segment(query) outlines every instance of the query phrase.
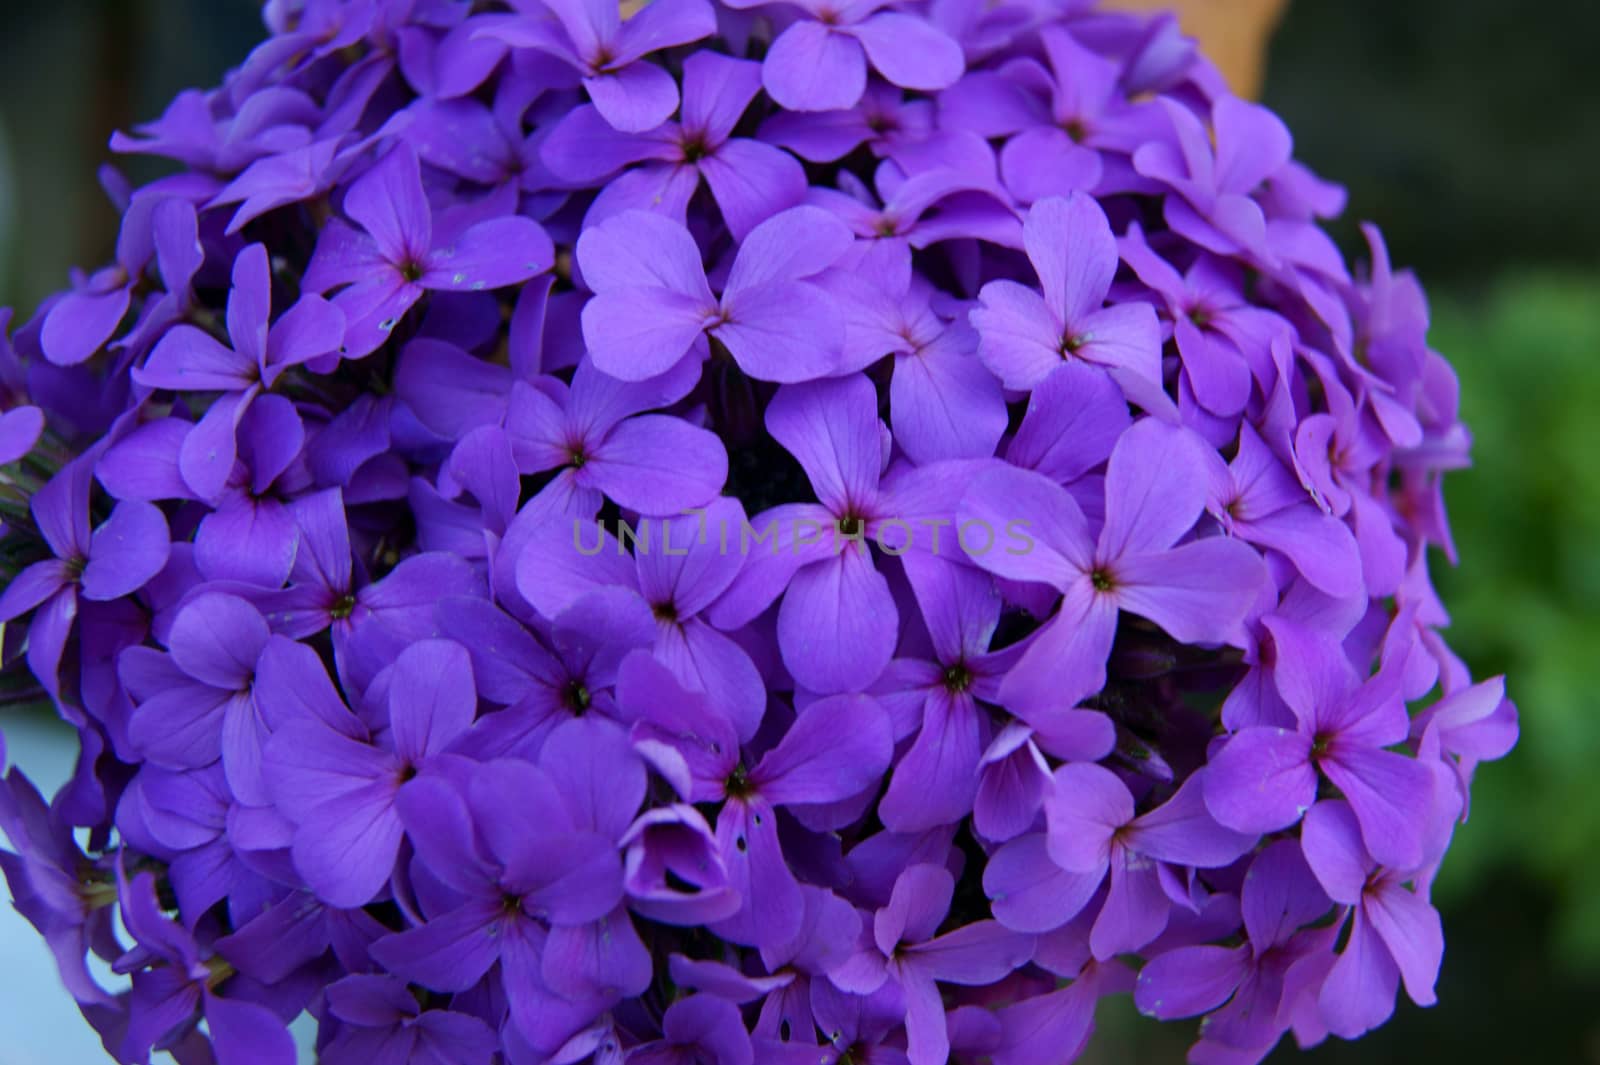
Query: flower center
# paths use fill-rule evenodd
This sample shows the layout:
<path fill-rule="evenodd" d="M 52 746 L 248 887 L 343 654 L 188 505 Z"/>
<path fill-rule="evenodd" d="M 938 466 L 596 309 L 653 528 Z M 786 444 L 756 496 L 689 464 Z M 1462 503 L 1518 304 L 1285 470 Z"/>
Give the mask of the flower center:
<path fill-rule="evenodd" d="M 960 694 L 966 692 L 971 686 L 975 679 L 974 674 L 964 663 L 958 663 L 945 668 L 943 675 L 943 682 L 946 689 L 953 694 Z"/>

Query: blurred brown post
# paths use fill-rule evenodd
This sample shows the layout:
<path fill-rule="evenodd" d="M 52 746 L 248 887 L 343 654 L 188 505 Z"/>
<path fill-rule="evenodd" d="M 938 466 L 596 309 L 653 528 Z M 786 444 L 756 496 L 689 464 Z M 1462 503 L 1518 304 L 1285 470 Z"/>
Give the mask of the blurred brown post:
<path fill-rule="evenodd" d="M 1108 6 L 1128 10 L 1150 11 L 1171 10 L 1176 12 L 1185 31 L 1199 40 L 1202 50 L 1220 69 L 1233 89 L 1242 96 L 1254 98 L 1262 86 L 1267 45 L 1288 0 L 1108 0 Z"/>

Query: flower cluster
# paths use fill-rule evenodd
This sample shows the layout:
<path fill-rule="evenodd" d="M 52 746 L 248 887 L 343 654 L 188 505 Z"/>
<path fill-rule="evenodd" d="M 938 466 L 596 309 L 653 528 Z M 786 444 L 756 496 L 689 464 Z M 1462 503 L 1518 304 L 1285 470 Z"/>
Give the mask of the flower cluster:
<path fill-rule="evenodd" d="M 1076 0 L 457 0 L 268 0 L 269 38 L 213 92 L 190 92 L 113 148 L 177 161 L 176 172 L 137 189 L 107 172 L 123 220 L 115 260 L 0 334 L 0 556 L 8 700 L 48 699 L 81 738 L 77 773 L 50 803 L 16 770 L 0 785 L 1 870 L 114 1058 L 276 1064 L 295 1060 L 287 1022 L 309 1012 L 329 1065 L 965 1063 L 1056 1065 L 1082 1051 L 1099 997 L 1124 992 L 1158 1019 L 1203 1016 L 1194 1062 L 1256 1062 L 1282 1038 L 1354 1037 L 1387 1019 L 1399 988 L 1430 1005 L 1444 941 L 1428 895 L 1479 762 L 1506 754 L 1518 731 L 1501 679 L 1475 683 L 1441 637 L 1427 548 L 1451 551 L 1439 480 L 1468 456 L 1450 366 L 1428 347 L 1425 299 L 1370 230 L 1371 267 L 1354 277 L 1317 222 L 1342 209 L 1342 194 L 1296 163 L 1279 119 L 1231 94 L 1170 20 L 1104 13 Z"/>

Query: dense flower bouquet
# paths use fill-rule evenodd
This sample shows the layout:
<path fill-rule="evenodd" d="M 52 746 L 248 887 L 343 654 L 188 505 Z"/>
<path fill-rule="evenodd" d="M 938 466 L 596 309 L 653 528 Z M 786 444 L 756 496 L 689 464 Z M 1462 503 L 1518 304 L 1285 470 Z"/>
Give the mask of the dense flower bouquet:
<path fill-rule="evenodd" d="M 49 804 L 17 770 L 0 787 L 1 869 L 109 1052 L 122 1062 L 291 1062 L 290 1020 L 310 1012 L 321 1060 L 337 1063 L 1062 1063 L 1081 1052 L 1100 996 L 1127 991 L 1156 1018 L 1204 1017 L 1193 1062 L 1256 1062 L 1282 1038 L 1354 1037 L 1388 1018 L 1398 989 L 1430 1005 L 1444 941 L 1428 895 L 1479 762 L 1508 752 L 1518 725 L 1500 679 L 1475 684 L 1442 639 L 1426 549 L 1451 550 L 1439 480 L 1468 455 L 1451 368 L 1427 346 L 1423 294 L 1370 229 L 1371 269 L 1354 278 L 1316 221 L 1342 209 L 1342 194 L 1292 161 L 1290 135 L 1269 111 L 1233 97 L 1173 25 L 1046 0 L 650 0 L 270 0 L 270 37 L 213 92 L 190 92 L 114 149 L 175 159 L 177 172 L 137 189 L 106 173 L 123 218 L 115 264 L 75 280 L 0 346 L 4 652 L 11 700 L 49 699 L 81 737 L 77 774 Z M 86 964 L 91 951 L 127 980 L 111 987 Z"/>

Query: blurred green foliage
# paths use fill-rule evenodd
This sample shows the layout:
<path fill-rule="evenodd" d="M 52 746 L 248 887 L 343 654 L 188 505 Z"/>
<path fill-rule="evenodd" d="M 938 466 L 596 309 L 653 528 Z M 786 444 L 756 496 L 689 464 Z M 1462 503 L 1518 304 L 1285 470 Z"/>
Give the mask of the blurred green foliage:
<path fill-rule="evenodd" d="M 1461 560 L 1458 570 L 1435 564 L 1439 588 L 1454 618 L 1450 641 L 1481 676 L 1504 672 L 1522 715 L 1522 741 L 1511 760 L 1483 772 L 1473 800 L 1473 823 L 1451 855 L 1440 889 L 1448 900 L 1470 891 L 1480 870 L 1491 861 L 1514 866 L 1545 881 L 1560 903 L 1549 948 L 1555 961 L 1572 968 L 1600 973 L 1600 845 L 1600 807 L 1595 791 L 1600 759 L 1600 470 L 1600 276 L 1534 275 L 1507 277 L 1474 300 L 1454 295 L 1436 299 L 1432 344 L 1452 360 L 1462 380 L 1462 415 L 1475 434 L 1473 467 L 1446 480 L 1446 493 Z"/>

